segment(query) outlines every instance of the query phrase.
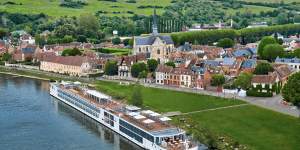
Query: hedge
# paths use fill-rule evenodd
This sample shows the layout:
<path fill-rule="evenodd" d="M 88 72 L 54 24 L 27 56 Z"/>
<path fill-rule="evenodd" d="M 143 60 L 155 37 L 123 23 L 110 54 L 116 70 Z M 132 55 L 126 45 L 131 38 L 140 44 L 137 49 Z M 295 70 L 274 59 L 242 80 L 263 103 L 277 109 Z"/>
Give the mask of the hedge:
<path fill-rule="evenodd" d="M 267 27 L 253 28 L 246 28 L 239 30 L 230 29 L 212 30 L 198 31 L 182 32 L 172 33 L 171 36 L 176 45 L 180 45 L 186 43 L 184 42 L 189 42 L 195 44 L 210 44 L 216 42 L 221 39 L 226 38 L 234 39 L 239 42 L 243 44 L 259 41 L 262 37 L 267 36 L 269 36 L 274 33 L 279 33 L 285 36 L 299 34 L 300 32 L 300 24 L 287 24 L 285 25 L 279 25 Z"/>
<path fill-rule="evenodd" d="M 263 93 L 265 92 L 259 92 L 251 89 L 247 91 L 246 94 L 247 96 L 260 97 L 272 97 L 273 95 L 273 93 L 271 92 Z"/>

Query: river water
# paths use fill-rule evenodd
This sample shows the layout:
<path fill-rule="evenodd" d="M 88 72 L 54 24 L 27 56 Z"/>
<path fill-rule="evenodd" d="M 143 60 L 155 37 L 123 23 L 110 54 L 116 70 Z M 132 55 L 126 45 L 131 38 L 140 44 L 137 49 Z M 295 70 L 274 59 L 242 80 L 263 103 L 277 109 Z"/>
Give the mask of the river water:
<path fill-rule="evenodd" d="M 77 111 L 54 98 L 49 95 L 49 83 L 45 81 L 31 79 L 19 77 L 3 75 L 0 74 L 0 149 L 11 150 L 139 150 L 142 149 L 107 128 Z"/>

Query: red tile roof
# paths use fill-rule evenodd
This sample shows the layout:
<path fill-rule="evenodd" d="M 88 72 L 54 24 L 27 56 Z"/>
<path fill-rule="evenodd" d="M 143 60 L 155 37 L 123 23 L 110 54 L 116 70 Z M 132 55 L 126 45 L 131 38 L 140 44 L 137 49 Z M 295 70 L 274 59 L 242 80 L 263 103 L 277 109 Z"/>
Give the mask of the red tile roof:
<path fill-rule="evenodd" d="M 51 57 L 47 57 L 42 60 L 46 62 L 50 62 L 54 63 L 67 65 L 74 66 L 80 66 L 84 63 L 86 62 L 90 62 L 91 60 L 86 57 L 78 56 L 65 56 L 67 57 L 61 56 L 49 56 Z"/>
<path fill-rule="evenodd" d="M 276 77 L 277 77 L 275 73 L 270 73 L 267 75 L 254 75 L 251 81 L 251 83 L 262 83 L 271 84 L 276 82 Z"/>

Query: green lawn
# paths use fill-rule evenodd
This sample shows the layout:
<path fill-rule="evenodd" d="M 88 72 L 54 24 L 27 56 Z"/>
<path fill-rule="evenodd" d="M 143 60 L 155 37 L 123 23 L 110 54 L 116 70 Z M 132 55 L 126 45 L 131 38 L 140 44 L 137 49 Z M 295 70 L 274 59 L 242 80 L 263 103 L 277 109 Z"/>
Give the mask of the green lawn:
<path fill-rule="evenodd" d="M 200 113 L 189 116 L 195 121 L 210 130 L 217 133 L 224 134 L 238 141 L 243 144 L 249 145 L 251 149 L 262 150 L 296 150 L 300 148 L 300 120 L 296 118 L 288 116 L 254 106 L 242 106 L 244 107 L 232 108 Z"/>
<path fill-rule="evenodd" d="M 142 87 L 142 93 L 144 101 L 144 105 L 161 112 L 175 111 L 188 112 L 206 109 L 215 108 L 240 104 L 245 103 L 237 100 L 229 100 L 210 96 L 187 93 L 153 88 L 148 88 Z M 99 89 L 113 95 L 120 95 L 123 97 L 129 98 L 131 94 L 132 90 L 132 86 L 119 85 L 118 83 L 99 81 L 97 84 Z"/>
<path fill-rule="evenodd" d="M 150 8 L 144 9 L 139 9 L 136 7 L 143 5 L 155 5 L 164 7 L 170 5 L 171 0 L 136 0 L 138 3 L 126 3 L 127 0 L 118 0 L 118 2 L 112 2 L 93 0 L 87 0 L 89 4 L 81 9 L 77 9 L 62 7 L 59 6 L 61 0 L 14 0 L 12 1 L 18 4 L 22 3 L 22 5 L 1 5 L 5 0 L 0 1 L 0 11 L 6 11 L 16 13 L 23 13 L 27 14 L 38 13 L 44 13 L 54 17 L 63 16 L 78 16 L 82 13 L 91 12 L 89 13 L 94 13 L 98 11 L 105 11 L 109 13 L 106 15 L 115 16 L 113 15 L 122 16 L 129 16 L 132 14 L 128 14 L 127 11 L 132 11 L 137 14 L 151 15 L 154 10 Z M 158 9 L 158 13 L 162 13 L 163 9 Z M 113 14 L 113 12 L 120 12 L 120 14 Z"/>
<path fill-rule="evenodd" d="M 246 145 L 252 149 L 263 150 L 295 150 L 300 148 L 300 120 L 292 117 L 268 110 L 254 106 L 248 105 L 249 106 L 244 106 L 198 113 L 186 117 L 189 117 L 203 127 L 207 128 L 215 133 L 228 136 L 242 144 Z M 231 105 L 235 105 L 243 103 L 243 102 L 235 100 L 226 100 L 219 98 L 208 96 L 172 91 L 150 88 L 146 88 L 142 87 L 142 93 L 144 100 L 144 104 L 157 111 L 161 112 L 176 111 L 187 112 Z M 132 90 L 132 86 L 122 86 L 116 83 L 106 82 L 101 81 L 97 83 L 98 89 L 109 93 L 110 94 L 117 95 L 128 98 Z"/>
<path fill-rule="evenodd" d="M 96 51 L 103 53 L 118 55 L 118 56 L 125 55 L 129 55 L 127 54 L 131 53 L 132 50 L 131 49 L 121 48 L 123 49 L 117 48 L 102 48 Z"/>

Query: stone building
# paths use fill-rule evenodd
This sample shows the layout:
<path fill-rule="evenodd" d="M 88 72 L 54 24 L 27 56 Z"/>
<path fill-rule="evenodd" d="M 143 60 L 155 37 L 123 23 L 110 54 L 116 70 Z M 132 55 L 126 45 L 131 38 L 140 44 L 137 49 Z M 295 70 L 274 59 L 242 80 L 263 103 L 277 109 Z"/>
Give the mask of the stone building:
<path fill-rule="evenodd" d="M 78 56 L 65 56 L 67 57 L 59 56 L 54 56 L 50 57 L 47 57 L 41 61 L 40 68 L 40 70 L 57 73 L 63 74 L 67 74 L 71 76 L 87 76 L 90 74 L 96 73 L 95 65 L 93 63 L 94 61 L 86 57 Z"/>
<path fill-rule="evenodd" d="M 153 21 L 152 29 L 152 33 L 151 35 L 143 36 L 136 36 L 134 37 L 133 50 L 133 54 L 135 55 L 141 53 L 146 53 L 148 58 L 157 60 L 160 63 L 164 63 L 168 61 L 168 56 L 171 52 L 175 51 L 174 43 L 172 39 L 169 35 L 159 35 L 157 25 L 156 11 L 154 8 Z"/>

